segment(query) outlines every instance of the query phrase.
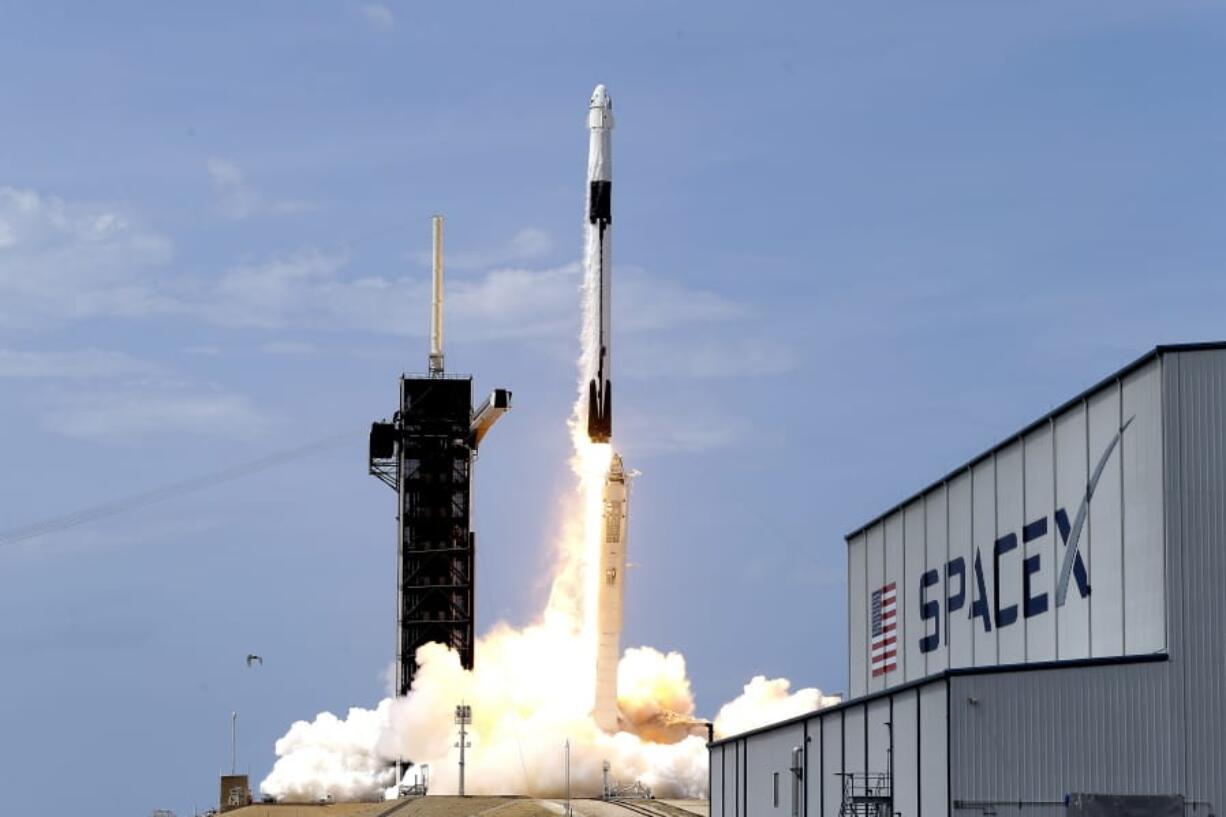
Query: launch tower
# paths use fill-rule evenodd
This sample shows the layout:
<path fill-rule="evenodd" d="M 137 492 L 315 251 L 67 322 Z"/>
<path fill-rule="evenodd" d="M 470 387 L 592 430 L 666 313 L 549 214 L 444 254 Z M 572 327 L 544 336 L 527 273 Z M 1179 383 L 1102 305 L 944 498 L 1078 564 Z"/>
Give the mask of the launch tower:
<path fill-rule="evenodd" d="M 369 451 L 369 472 L 394 489 L 398 496 L 396 693 L 407 694 L 417 670 L 416 650 L 428 642 L 442 643 L 458 652 L 463 666 L 472 669 L 474 658 L 475 535 L 472 530 L 471 473 L 480 441 L 496 420 L 510 408 L 511 392 L 497 388 L 480 408 L 472 409 L 472 377 L 445 375 L 443 361 L 443 298 L 442 217 L 433 219 L 434 265 L 428 374 L 400 376 L 399 408 L 391 420 L 372 423 Z"/>

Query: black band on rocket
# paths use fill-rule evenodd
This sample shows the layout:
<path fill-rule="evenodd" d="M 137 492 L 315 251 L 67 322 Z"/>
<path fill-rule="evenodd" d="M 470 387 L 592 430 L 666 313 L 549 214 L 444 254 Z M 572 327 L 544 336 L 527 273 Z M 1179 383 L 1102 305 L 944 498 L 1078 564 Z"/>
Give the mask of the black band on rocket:
<path fill-rule="evenodd" d="M 589 197 L 589 223 L 600 223 L 607 224 L 611 223 L 611 181 L 604 181 L 596 180 L 590 182 Z"/>

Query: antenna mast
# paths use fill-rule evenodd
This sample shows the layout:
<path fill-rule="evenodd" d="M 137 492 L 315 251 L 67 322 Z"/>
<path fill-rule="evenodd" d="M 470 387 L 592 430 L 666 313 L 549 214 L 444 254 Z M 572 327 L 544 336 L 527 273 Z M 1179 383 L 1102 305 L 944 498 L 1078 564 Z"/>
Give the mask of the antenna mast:
<path fill-rule="evenodd" d="M 428 361 L 428 372 L 431 377 L 438 377 L 444 374 L 443 334 L 443 301 L 444 297 L 443 286 L 443 217 L 435 214 L 432 218 L 433 258 L 433 274 L 430 349 Z"/>

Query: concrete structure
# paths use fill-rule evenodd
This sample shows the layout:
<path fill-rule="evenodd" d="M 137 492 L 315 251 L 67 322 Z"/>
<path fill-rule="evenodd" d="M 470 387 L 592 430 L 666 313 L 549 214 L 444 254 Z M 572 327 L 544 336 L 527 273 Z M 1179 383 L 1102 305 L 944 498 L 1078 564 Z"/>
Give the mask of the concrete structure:
<path fill-rule="evenodd" d="M 1226 803 L 1226 544 L 1226 343 L 1159 347 L 848 536 L 849 700 L 835 707 L 714 743 L 711 752 L 711 817 L 832 817 L 841 814 L 965 815 L 1157 813 L 1216 814 Z M 1162 800 L 1078 798 L 1079 794 L 1164 796 Z"/>
<path fill-rule="evenodd" d="M 252 800 L 248 775 L 243 775 L 232 774 L 220 776 L 219 812 L 223 813 L 241 808 L 250 804 Z"/>

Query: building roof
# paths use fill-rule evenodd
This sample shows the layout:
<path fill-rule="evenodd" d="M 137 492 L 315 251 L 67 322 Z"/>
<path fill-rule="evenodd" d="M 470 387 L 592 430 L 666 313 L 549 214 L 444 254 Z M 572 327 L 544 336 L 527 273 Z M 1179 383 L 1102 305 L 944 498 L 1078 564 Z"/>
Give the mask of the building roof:
<path fill-rule="evenodd" d="M 835 713 L 922 686 L 960 676 L 985 675 L 1069 669 L 1109 665 L 1154 663 L 1169 661 L 1169 655 L 1165 653 L 1146 654 L 1013 664 L 949 668 L 940 672 L 857 697 L 738 733 L 721 737 L 709 745 L 713 747 L 806 721 L 812 718 Z"/>
<path fill-rule="evenodd" d="M 1226 341 L 1160 345 L 1048 412 L 1023 428 L 919 491 L 874 517 L 845 535 L 845 540 L 850 540 L 944 484 L 960 474 L 1043 425 L 1104 387 L 1123 378 L 1162 355 L 1170 353 L 1218 350 L 1226 350 Z"/>

